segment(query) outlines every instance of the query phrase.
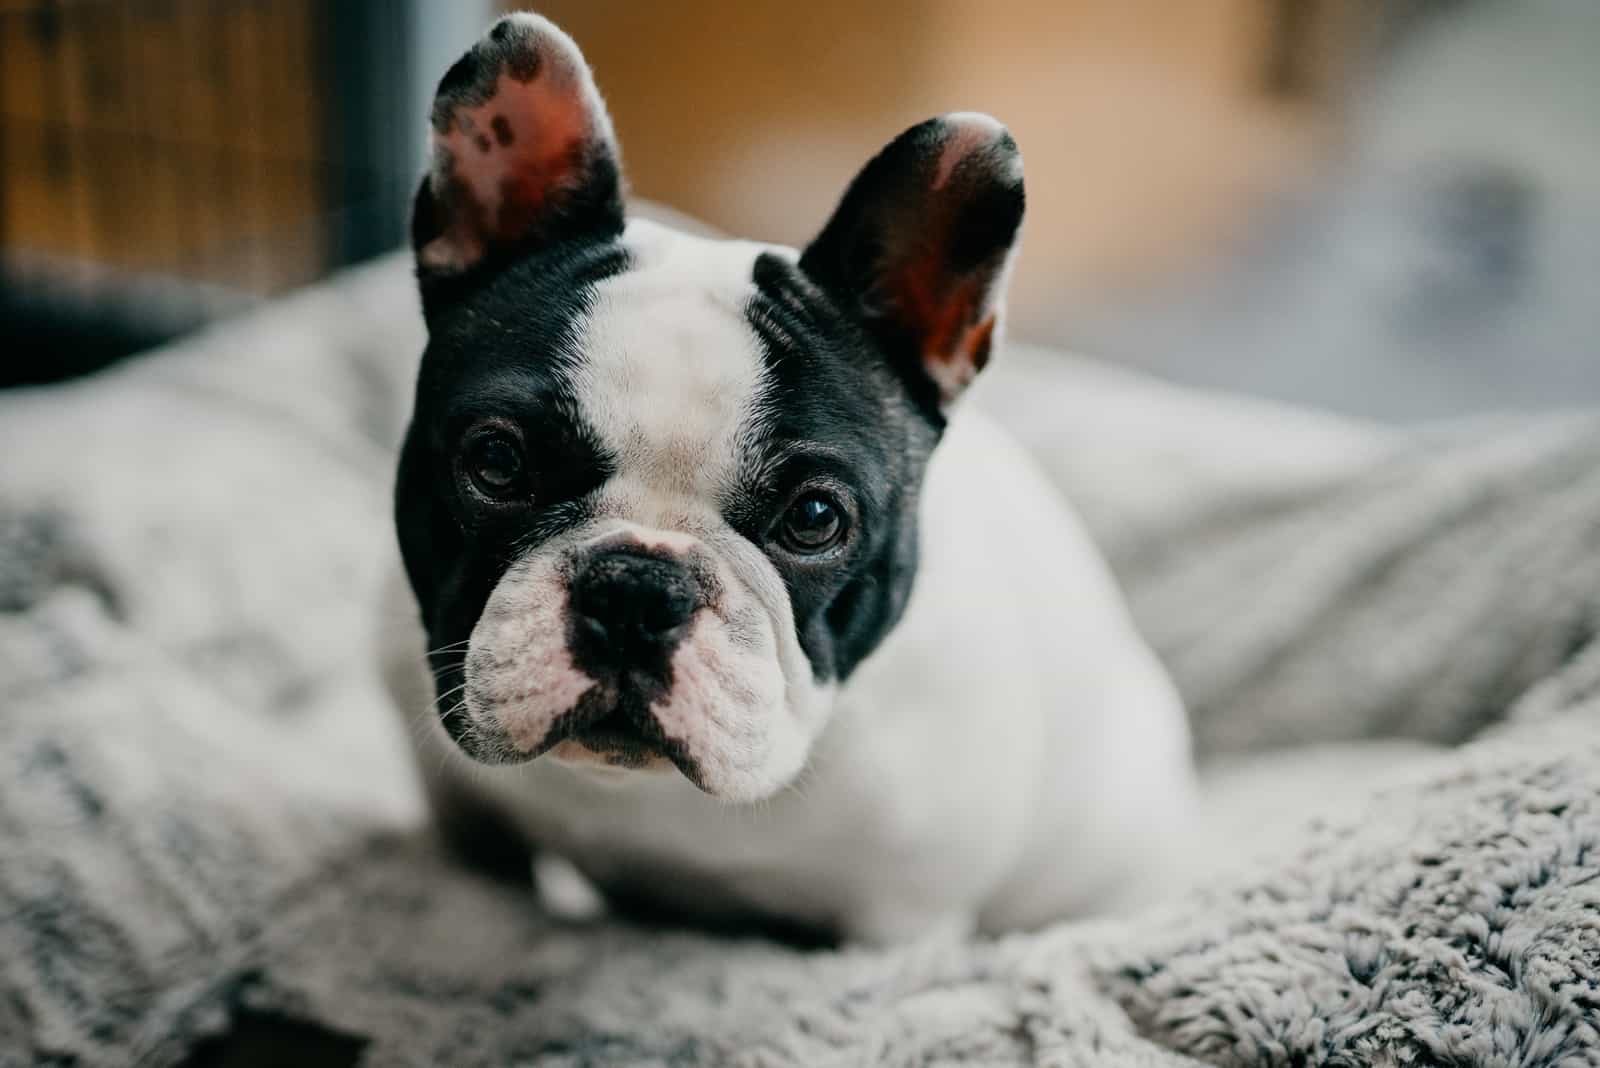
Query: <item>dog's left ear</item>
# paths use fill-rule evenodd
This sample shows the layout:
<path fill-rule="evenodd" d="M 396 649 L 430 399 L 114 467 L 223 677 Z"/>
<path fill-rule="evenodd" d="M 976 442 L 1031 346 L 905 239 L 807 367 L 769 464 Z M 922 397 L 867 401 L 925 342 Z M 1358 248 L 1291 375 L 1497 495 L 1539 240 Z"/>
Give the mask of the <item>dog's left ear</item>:
<path fill-rule="evenodd" d="M 868 163 L 851 184 L 829 222 L 801 256 L 800 268 L 844 305 L 853 308 L 906 373 L 915 391 L 940 411 L 951 403 L 986 363 L 997 332 L 1005 282 L 1024 207 L 1022 160 L 1014 140 L 999 122 L 981 113 L 956 113 L 929 120 L 904 132 Z"/>
<path fill-rule="evenodd" d="M 431 284 L 496 266 L 517 255 L 568 238 L 619 233 L 624 223 L 619 156 L 611 124 L 584 57 L 570 37 L 547 19 L 520 12 L 503 17 L 442 77 L 431 110 L 433 165 L 417 194 L 411 232 L 425 301 Z"/>

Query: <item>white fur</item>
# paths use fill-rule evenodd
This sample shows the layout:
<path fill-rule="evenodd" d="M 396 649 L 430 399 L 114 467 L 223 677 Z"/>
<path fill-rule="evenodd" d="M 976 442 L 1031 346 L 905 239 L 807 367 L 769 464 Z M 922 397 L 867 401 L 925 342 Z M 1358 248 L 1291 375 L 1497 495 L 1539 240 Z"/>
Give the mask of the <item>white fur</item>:
<path fill-rule="evenodd" d="M 1004 432 L 973 410 L 957 413 L 930 466 L 922 502 L 923 557 L 907 615 L 839 692 L 816 685 L 796 638 L 785 589 L 769 560 L 720 519 L 716 492 L 736 476 L 763 400 L 763 367 L 743 315 L 755 245 L 705 241 L 636 222 L 627 233 L 638 265 L 603 285 L 580 342 L 586 361 L 578 387 L 586 415 L 621 459 L 619 473 L 602 491 L 598 519 L 572 540 L 627 536 L 662 539 L 712 559 L 726 595 L 722 612 L 701 612 L 676 655 L 674 692 L 653 711 L 707 768 L 709 795 L 669 768 L 622 771 L 550 759 L 497 768 L 470 764 L 438 728 L 421 738 L 422 766 L 502 806 L 532 839 L 565 855 L 599 884 L 626 880 L 695 910 L 759 909 L 838 928 L 858 940 L 891 941 L 935 930 L 1010 929 L 1108 905 L 1140 875 L 1158 867 L 1186 820 L 1190 783 L 1186 725 L 1172 685 L 1133 628 L 1109 573 L 1055 489 Z M 468 664 L 502 665 L 498 682 L 468 683 L 469 713 L 491 717 L 523 747 L 579 682 L 533 623 L 513 622 L 503 605 L 545 612 L 562 595 L 550 569 L 531 558 L 508 571 L 473 635 Z M 524 703 L 486 698 L 496 694 L 536 693 Z"/>

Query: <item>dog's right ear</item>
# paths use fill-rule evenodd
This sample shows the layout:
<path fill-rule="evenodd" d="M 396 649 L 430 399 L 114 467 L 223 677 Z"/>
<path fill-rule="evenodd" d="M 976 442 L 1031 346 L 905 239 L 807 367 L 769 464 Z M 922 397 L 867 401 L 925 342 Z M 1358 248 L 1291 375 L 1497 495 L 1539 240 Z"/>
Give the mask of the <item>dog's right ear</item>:
<path fill-rule="evenodd" d="M 411 233 L 425 306 L 452 281 L 479 275 L 542 246 L 581 236 L 609 237 L 622 230 L 624 219 L 619 156 L 609 117 L 583 57 L 573 40 L 547 19 L 526 12 L 504 16 L 443 76 L 432 107 L 432 166 L 416 196 Z"/>

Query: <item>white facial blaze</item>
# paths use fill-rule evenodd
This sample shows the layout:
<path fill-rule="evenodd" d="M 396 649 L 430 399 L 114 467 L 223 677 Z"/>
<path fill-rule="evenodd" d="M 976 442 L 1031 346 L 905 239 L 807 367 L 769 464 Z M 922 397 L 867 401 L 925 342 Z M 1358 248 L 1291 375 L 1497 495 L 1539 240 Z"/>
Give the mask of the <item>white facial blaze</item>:
<path fill-rule="evenodd" d="M 717 511 L 717 497 L 732 483 L 746 443 L 740 438 L 757 419 L 766 383 L 765 365 L 745 316 L 745 304 L 755 294 L 750 272 L 755 258 L 765 247 L 750 243 L 705 241 L 636 221 L 625 236 L 634 262 L 628 271 L 600 283 L 577 347 L 581 356 L 572 383 L 589 422 L 619 459 L 619 470 L 607 493 L 638 523 L 660 520 L 670 529 L 677 512 Z"/>

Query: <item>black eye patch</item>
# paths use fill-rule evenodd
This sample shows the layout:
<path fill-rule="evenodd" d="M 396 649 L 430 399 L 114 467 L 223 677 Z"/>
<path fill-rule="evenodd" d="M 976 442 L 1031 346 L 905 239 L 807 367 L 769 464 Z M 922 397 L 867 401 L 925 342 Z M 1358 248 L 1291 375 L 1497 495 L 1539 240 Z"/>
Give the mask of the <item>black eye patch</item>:
<path fill-rule="evenodd" d="M 765 549 L 793 503 L 808 492 L 823 494 L 838 503 L 842 519 L 853 521 L 860 510 L 880 504 L 874 494 L 864 499 L 857 485 L 873 486 L 873 482 L 842 452 L 809 442 L 775 446 L 769 441 L 758 456 L 747 458 L 738 484 L 724 493 L 721 503 L 723 517 L 736 532 Z"/>
<path fill-rule="evenodd" d="M 903 611 L 916 569 L 918 485 L 939 429 L 919 409 L 887 357 L 859 322 L 791 261 L 766 253 L 755 258 L 751 275 L 755 290 L 746 308 L 746 318 L 766 367 L 758 446 L 740 463 L 745 475 L 723 503 L 727 522 L 763 549 L 785 583 L 794 613 L 796 634 L 819 679 L 843 679 L 875 648 Z M 814 487 L 818 500 L 804 499 Z"/>
<path fill-rule="evenodd" d="M 489 431 L 515 440 L 520 479 L 526 483 L 527 496 L 534 506 L 549 506 L 576 500 L 594 491 L 615 473 L 617 461 L 582 415 L 578 405 L 557 376 L 529 372 L 504 375 L 458 394 L 434 439 L 438 456 L 455 460 L 475 449 Z"/>

